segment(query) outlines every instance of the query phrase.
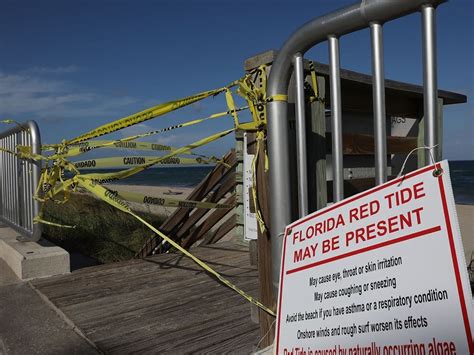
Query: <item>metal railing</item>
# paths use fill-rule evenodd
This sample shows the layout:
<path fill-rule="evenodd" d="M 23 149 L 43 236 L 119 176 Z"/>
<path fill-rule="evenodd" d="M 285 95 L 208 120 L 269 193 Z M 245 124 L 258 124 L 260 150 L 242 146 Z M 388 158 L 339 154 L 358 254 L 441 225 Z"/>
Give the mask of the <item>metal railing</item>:
<path fill-rule="evenodd" d="M 425 131 L 425 146 L 434 147 L 438 142 L 437 121 L 437 108 L 436 41 L 435 21 L 436 7 L 447 0 L 361 0 L 361 1 L 324 16 L 319 17 L 307 23 L 295 32 L 284 44 L 273 62 L 268 82 L 267 96 L 287 95 L 289 82 L 293 67 L 295 72 L 296 84 L 296 109 L 298 184 L 299 217 L 308 214 L 306 160 L 306 139 L 304 135 L 304 94 L 302 88 L 304 84 L 302 61 L 305 52 L 317 44 L 327 41 L 329 45 L 333 181 L 333 195 L 334 203 L 344 198 L 341 91 L 340 78 L 339 37 L 366 28 L 370 28 L 372 49 L 373 100 L 375 148 L 375 179 L 377 184 L 385 183 L 387 176 L 386 120 L 383 54 L 383 24 L 390 21 L 418 11 L 421 11 L 423 39 L 422 44 L 423 66 Z M 288 112 L 287 101 L 270 101 L 267 106 L 268 118 L 268 133 L 267 137 L 270 166 L 269 174 L 271 202 L 270 207 L 270 227 L 273 267 L 273 286 L 278 289 L 282 243 L 285 226 L 291 223 L 291 198 Z M 440 158 L 438 149 L 433 148 L 433 154 L 436 160 Z"/>
<path fill-rule="evenodd" d="M 34 218 L 39 212 L 39 202 L 33 198 L 39 179 L 41 172 L 41 162 L 28 159 L 21 159 L 5 151 L 0 151 L 0 220 L 17 231 L 21 234 L 17 239 L 23 241 L 38 241 L 41 236 L 41 225 L 32 223 Z M 18 144 L 31 147 L 32 153 L 41 154 L 41 142 L 39 129 L 35 121 L 29 121 L 23 124 L 18 124 L 6 131 L 0 133 L 0 148 L 16 152 Z"/>

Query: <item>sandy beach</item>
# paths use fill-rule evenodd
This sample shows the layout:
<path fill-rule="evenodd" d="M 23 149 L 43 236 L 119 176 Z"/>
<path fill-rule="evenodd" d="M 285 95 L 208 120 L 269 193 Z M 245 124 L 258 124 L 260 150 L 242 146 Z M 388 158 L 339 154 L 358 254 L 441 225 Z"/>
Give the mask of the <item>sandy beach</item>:
<path fill-rule="evenodd" d="M 457 204 L 456 207 L 463 243 L 467 266 L 470 263 L 474 249 L 474 205 L 463 205 Z"/>

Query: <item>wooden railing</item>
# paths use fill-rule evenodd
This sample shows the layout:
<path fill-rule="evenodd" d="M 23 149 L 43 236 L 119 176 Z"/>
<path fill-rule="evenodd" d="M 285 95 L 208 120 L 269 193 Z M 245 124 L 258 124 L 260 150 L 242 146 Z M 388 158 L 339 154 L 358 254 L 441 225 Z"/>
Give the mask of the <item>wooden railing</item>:
<path fill-rule="evenodd" d="M 236 222 L 235 210 L 233 207 L 228 209 L 220 209 L 212 210 L 197 208 L 193 209 L 189 208 L 178 208 L 159 226 L 159 230 L 181 244 L 184 248 L 189 248 L 195 243 L 201 240 L 201 245 L 215 243 L 234 229 Z M 187 199 L 195 201 L 203 201 L 235 205 L 236 167 L 237 162 L 235 150 L 232 150 L 224 156 L 223 160 L 226 165 L 222 164 L 218 164 L 189 195 Z M 161 239 L 154 234 L 143 246 L 141 250 L 136 254 L 136 258 L 141 258 L 146 257 L 154 253 L 159 253 L 168 250 L 169 246 L 165 244 L 161 244 Z"/>

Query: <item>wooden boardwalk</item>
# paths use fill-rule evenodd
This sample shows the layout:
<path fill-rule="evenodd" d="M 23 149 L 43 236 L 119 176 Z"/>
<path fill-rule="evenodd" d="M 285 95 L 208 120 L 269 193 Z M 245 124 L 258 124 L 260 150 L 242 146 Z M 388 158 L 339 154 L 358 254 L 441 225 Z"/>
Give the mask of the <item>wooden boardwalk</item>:
<path fill-rule="evenodd" d="M 250 320 L 250 304 L 239 295 L 221 284 L 188 259 L 176 254 L 162 254 L 142 260 L 137 259 L 124 262 L 86 268 L 67 275 L 32 282 L 33 286 L 67 317 L 97 348 L 105 353 L 239 353 L 251 353 L 259 339 L 259 327 Z M 195 254 L 254 297 L 258 291 L 257 270 L 249 265 L 248 248 L 228 243 L 223 243 L 194 249 Z"/>

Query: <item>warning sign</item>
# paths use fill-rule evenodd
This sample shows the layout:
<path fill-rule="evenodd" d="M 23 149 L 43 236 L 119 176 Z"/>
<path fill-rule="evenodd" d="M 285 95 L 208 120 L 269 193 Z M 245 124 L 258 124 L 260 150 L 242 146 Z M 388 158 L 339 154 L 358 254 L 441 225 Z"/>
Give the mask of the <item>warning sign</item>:
<path fill-rule="evenodd" d="M 447 161 L 426 167 L 325 208 L 287 226 L 283 248 L 275 348 L 277 354 L 313 355 L 404 354 L 474 354 L 472 330 L 473 326 L 472 298 L 457 219 Z"/>

